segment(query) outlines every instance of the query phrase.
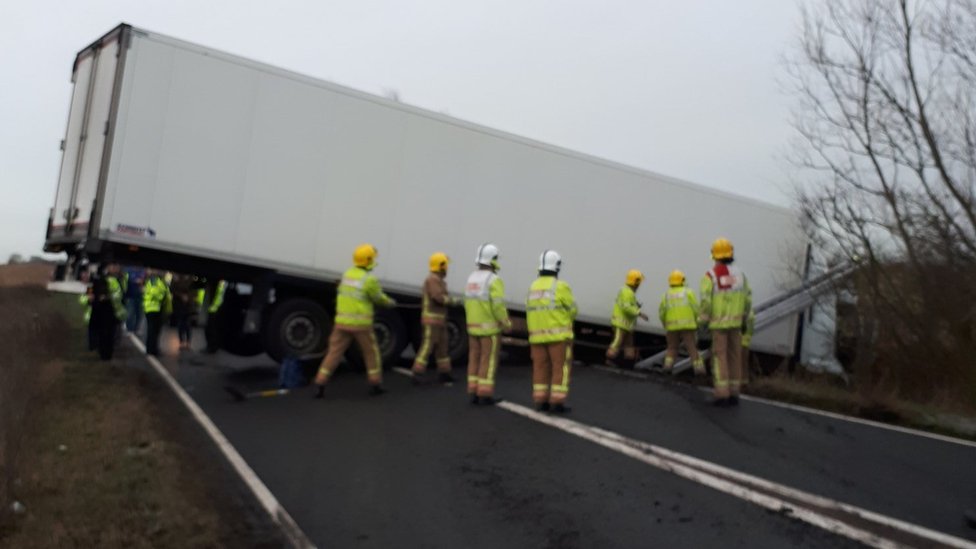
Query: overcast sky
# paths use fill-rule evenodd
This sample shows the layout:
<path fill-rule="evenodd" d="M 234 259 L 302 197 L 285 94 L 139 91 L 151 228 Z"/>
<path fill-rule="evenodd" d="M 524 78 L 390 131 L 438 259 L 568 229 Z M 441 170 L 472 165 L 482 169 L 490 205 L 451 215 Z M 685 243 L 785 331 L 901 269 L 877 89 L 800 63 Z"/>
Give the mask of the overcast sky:
<path fill-rule="evenodd" d="M 254 59 L 377 94 L 396 89 L 403 102 L 536 139 L 766 201 L 788 205 L 782 157 L 790 132 L 787 120 L 789 101 L 777 84 L 781 76 L 780 58 L 797 28 L 798 10 L 794 0 L 472 1 L 361 0 L 340 2 L 321 0 L 98 1 L 0 0 L 0 184 L 0 263 L 15 251 L 27 255 L 40 253 L 48 212 L 53 203 L 70 93 L 70 69 L 76 52 L 121 22 Z"/>

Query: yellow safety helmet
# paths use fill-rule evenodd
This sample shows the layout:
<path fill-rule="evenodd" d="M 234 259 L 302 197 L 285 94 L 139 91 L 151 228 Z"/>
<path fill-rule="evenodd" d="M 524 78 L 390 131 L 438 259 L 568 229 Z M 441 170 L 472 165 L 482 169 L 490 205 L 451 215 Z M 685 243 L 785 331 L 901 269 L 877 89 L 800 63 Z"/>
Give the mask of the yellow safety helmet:
<path fill-rule="evenodd" d="M 640 270 L 632 269 L 627 272 L 626 279 L 626 283 L 628 286 L 635 287 L 639 285 L 644 280 L 644 276 Z"/>
<path fill-rule="evenodd" d="M 670 286 L 682 286 L 685 282 L 685 276 L 683 272 L 679 270 L 674 270 L 669 274 L 668 281 Z"/>
<path fill-rule="evenodd" d="M 378 253 L 377 249 L 372 244 L 362 244 L 355 249 L 353 256 L 353 262 L 355 266 L 365 268 L 371 268 L 374 266 L 376 257 Z"/>
<path fill-rule="evenodd" d="M 732 259 L 733 257 L 733 244 L 726 238 L 722 237 L 715 240 L 712 245 L 711 250 L 713 260 Z"/>
<path fill-rule="evenodd" d="M 436 252 L 430 256 L 429 262 L 430 272 L 446 272 L 450 260 L 448 256 L 441 252 Z"/>

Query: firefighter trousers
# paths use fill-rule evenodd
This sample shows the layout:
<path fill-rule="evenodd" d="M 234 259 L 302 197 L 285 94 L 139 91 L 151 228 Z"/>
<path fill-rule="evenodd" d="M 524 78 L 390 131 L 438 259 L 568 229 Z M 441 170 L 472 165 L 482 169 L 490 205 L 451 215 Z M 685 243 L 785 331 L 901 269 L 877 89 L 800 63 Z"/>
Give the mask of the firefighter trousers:
<path fill-rule="evenodd" d="M 333 329 L 329 339 L 327 353 L 320 366 L 315 379 L 316 385 L 324 385 L 338 366 L 350 344 L 355 340 L 363 357 L 366 367 L 368 380 L 371 385 L 379 385 L 382 381 L 382 358 L 372 327 L 346 327 L 337 325 Z"/>
<path fill-rule="evenodd" d="M 426 372 L 429 357 L 433 352 L 436 362 L 438 371 L 442 373 L 449 373 L 451 370 L 451 362 L 448 352 L 449 335 L 446 325 L 435 325 L 425 324 L 422 326 L 423 332 L 422 342 L 417 352 L 413 366 L 413 372 L 419 374 Z"/>
<path fill-rule="evenodd" d="M 622 347 L 623 351 L 623 356 L 625 360 L 630 361 L 636 360 L 636 349 L 634 346 L 634 335 L 633 331 L 614 326 L 614 336 L 609 348 L 607 349 L 606 356 L 607 360 L 613 360 L 618 357 Z"/>
<path fill-rule="evenodd" d="M 532 344 L 530 349 L 533 366 L 533 376 L 532 395 L 534 403 L 539 404 L 547 402 L 552 405 L 565 403 L 568 395 L 572 362 L 572 341 L 563 341 L 544 344 Z"/>
<path fill-rule="evenodd" d="M 494 395 L 494 387 L 500 347 L 500 335 L 496 334 L 488 336 L 469 336 L 468 388 L 468 394 L 475 394 L 480 397 L 489 397 Z"/>
<path fill-rule="evenodd" d="M 683 344 L 692 361 L 696 373 L 704 373 L 704 363 L 698 351 L 697 346 L 696 330 L 677 330 L 673 331 L 668 331 L 666 335 L 667 350 L 664 365 L 664 370 L 670 370 L 674 364 L 677 357 L 680 345 Z"/>
<path fill-rule="evenodd" d="M 738 396 L 743 377 L 741 330 L 737 329 L 712 330 L 712 357 L 714 397 L 718 399 L 727 398 L 732 395 Z"/>

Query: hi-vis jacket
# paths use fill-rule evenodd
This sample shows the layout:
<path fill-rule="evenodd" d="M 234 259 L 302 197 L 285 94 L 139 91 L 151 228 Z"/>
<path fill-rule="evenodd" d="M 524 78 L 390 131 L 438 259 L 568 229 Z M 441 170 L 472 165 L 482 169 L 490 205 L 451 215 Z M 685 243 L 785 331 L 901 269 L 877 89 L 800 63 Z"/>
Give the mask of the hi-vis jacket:
<path fill-rule="evenodd" d="M 169 312 L 170 300 L 170 292 L 164 280 L 157 275 L 146 280 L 143 290 L 143 306 L 145 314 L 165 312 Z"/>
<path fill-rule="evenodd" d="M 530 344 L 542 344 L 573 340 L 573 323 L 578 311 L 570 285 L 554 276 L 539 276 L 530 287 L 526 303 L 527 321 Z"/>
<path fill-rule="evenodd" d="M 663 294 L 659 309 L 659 316 L 663 326 L 668 331 L 696 330 L 699 311 L 698 303 L 693 292 L 685 286 L 673 286 Z"/>
<path fill-rule="evenodd" d="M 500 334 L 502 330 L 510 327 L 511 323 L 504 302 L 504 285 L 501 279 L 496 274 L 489 270 L 476 270 L 469 276 L 465 289 L 465 297 L 464 301 L 468 334 L 475 336 L 487 336 Z"/>
<path fill-rule="evenodd" d="M 700 297 L 701 301 L 700 314 L 701 323 L 707 323 L 709 329 L 717 330 L 730 329 L 742 329 L 748 313 L 751 309 L 751 291 L 744 273 L 735 266 L 718 263 L 701 279 Z"/>
<path fill-rule="evenodd" d="M 635 291 L 630 286 L 624 285 L 618 293 L 614 305 L 611 321 L 612 326 L 628 331 L 633 331 L 638 317 L 640 313 L 640 305 L 637 300 Z"/>
<path fill-rule="evenodd" d="M 395 305 L 395 301 L 383 292 L 378 279 L 366 269 L 361 267 L 352 267 L 345 272 L 337 290 L 337 294 L 335 324 L 355 328 L 372 327 L 374 314 L 374 304 L 386 307 L 391 307 Z"/>

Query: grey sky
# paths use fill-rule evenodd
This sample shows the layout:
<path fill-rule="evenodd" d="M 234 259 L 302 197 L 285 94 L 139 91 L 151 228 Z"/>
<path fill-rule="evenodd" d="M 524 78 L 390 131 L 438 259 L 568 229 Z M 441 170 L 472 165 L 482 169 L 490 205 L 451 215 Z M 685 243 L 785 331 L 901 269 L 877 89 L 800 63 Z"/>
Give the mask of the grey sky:
<path fill-rule="evenodd" d="M 638 0 L 632 1 L 522 0 L 481 2 L 385 0 L 346 2 L 306 0 L 116 1 L 0 0 L 0 66 L 5 76 L 0 103 L 0 263 L 11 253 L 39 254 L 46 220 L 53 200 L 70 93 L 70 68 L 76 52 L 121 21 L 373 93 L 396 89 L 402 101 L 517 134 L 779 204 L 788 204 L 779 156 L 790 134 L 787 118 L 789 103 L 777 85 L 780 57 L 797 27 L 796 3 L 786 0 Z"/>

